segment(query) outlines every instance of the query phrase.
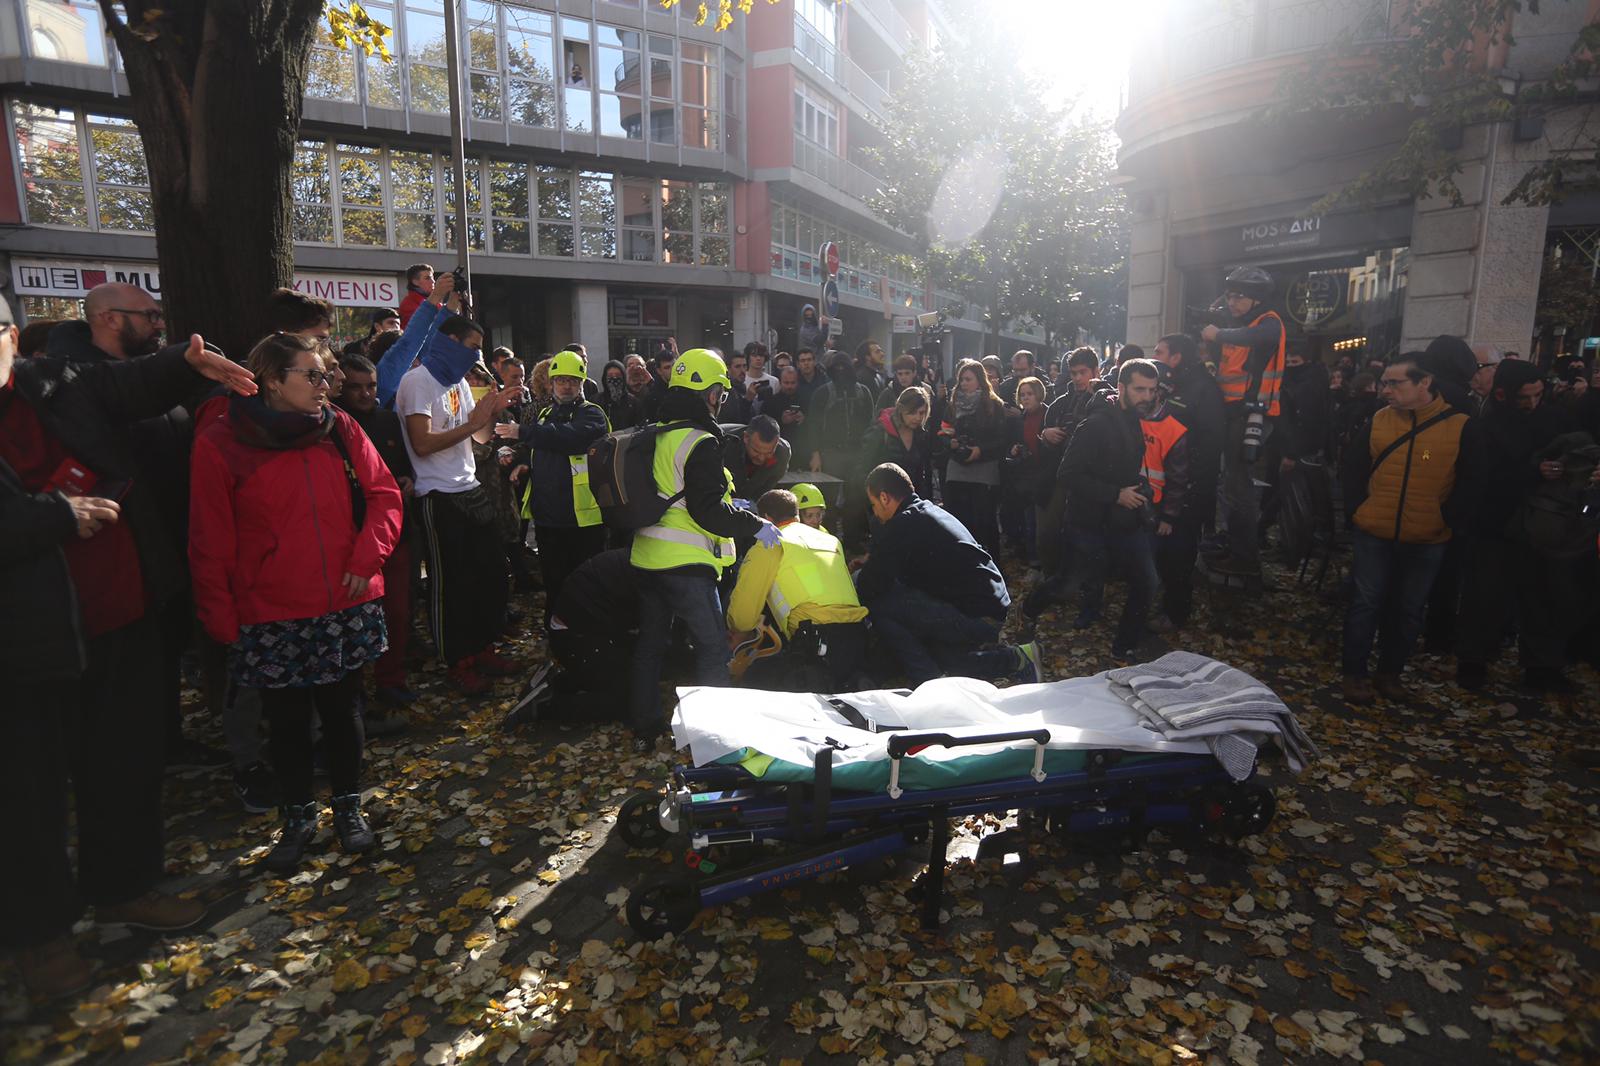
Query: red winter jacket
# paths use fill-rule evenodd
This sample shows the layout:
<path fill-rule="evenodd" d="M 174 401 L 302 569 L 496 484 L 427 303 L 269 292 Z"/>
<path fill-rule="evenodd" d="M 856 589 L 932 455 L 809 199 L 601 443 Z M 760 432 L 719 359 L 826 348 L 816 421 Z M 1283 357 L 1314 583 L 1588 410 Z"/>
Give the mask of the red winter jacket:
<path fill-rule="evenodd" d="M 235 435 L 231 412 L 211 421 L 196 435 L 191 464 L 190 566 L 197 613 L 208 635 L 223 644 L 235 642 L 242 624 L 316 617 L 383 597 L 382 567 L 400 536 L 403 506 L 398 486 L 364 432 L 348 415 L 336 409 L 333 433 L 340 433 L 366 496 L 364 527 L 355 530 L 348 479 L 340 453 L 330 438 L 304 448 L 268 449 L 246 444 Z M 365 591 L 352 600 L 342 586 L 346 572 L 371 579 Z"/>

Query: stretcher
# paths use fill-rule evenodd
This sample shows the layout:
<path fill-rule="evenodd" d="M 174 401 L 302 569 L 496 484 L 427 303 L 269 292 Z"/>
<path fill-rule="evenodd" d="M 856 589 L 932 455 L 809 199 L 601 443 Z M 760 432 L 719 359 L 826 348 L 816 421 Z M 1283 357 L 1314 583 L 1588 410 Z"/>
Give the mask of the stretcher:
<path fill-rule="evenodd" d="M 1019 827 L 983 838 L 978 855 L 1025 854 L 1027 836 L 1042 831 L 1097 849 L 1134 845 L 1151 829 L 1203 832 L 1232 839 L 1262 831 L 1274 815 L 1274 794 L 1256 779 L 1253 760 L 1242 775 L 1235 757 L 1230 770 L 1212 753 L 1210 734 L 1174 738 L 1154 731 L 1099 676 L 998 690 L 978 680 L 946 678 L 909 690 L 834 695 L 761 693 L 758 704 L 746 690 L 695 688 L 682 689 L 673 734 L 690 759 L 673 771 L 667 789 L 630 796 L 619 813 L 618 832 L 632 847 L 681 847 L 683 869 L 644 881 L 630 893 L 626 916 L 638 936 L 652 938 L 686 929 L 701 910 L 927 845 L 921 919 L 925 928 L 937 927 L 952 818 L 1019 812 Z M 1275 742 L 1271 727 L 1232 733 L 1259 747 Z"/>

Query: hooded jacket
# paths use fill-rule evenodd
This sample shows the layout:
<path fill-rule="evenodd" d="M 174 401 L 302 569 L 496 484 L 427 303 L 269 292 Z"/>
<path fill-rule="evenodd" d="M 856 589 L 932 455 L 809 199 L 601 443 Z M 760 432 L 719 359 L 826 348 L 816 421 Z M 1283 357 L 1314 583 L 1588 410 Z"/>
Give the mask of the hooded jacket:
<path fill-rule="evenodd" d="M 1471 419 L 1463 433 L 1464 440 L 1482 460 L 1483 470 L 1478 497 L 1464 516 L 1464 529 L 1475 536 L 1492 539 L 1508 539 L 1508 528 L 1523 501 L 1540 483 L 1538 454 L 1557 437 L 1579 428 L 1568 411 L 1559 405 L 1542 402 L 1532 412 L 1517 409 L 1514 398 L 1521 387 L 1542 380 L 1541 371 L 1531 363 L 1513 360 L 1500 363 L 1495 372 L 1490 404 L 1483 416 Z"/>
<path fill-rule="evenodd" d="M 859 456 L 859 470 L 862 481 L 873 468 L 884 463 L 895 463 L 907 473 L 919 495 L 931 494 L 931 473 L 932 439 L 926 429 L 913 430 L 911 447 L 907 448 L 894 421 L 894 409 L 881 410 L 875 421 L 863 436 Z"/>
<path fill-rule="evenodd" d="M 1139 511 L 1119 506 L 1116 502 L 1121 489 L 1141 486 L 1145 455 L 1145 441 L 1140 416 L 1114 401 L 1098 409 L 1077 429 L 1062 460 L 1060 477 L 1067 487 L 1067 522 L 1076 528 L 1115 534 L 1129 532 L 1139 528 Z"/>
<path fill-rule="evenodd" d="M 1166 412 L 1187 427 L 1189 471 L 1192 505 L 1203 510 L 1215 498 L 1226 427 L 1226 414 L 1220 390 L 1214 378 L 1197 359 L 1184 359 L 1177 368 L 1172 368 L 1166 379 L 1169 392 L 1165 405 Z"/>

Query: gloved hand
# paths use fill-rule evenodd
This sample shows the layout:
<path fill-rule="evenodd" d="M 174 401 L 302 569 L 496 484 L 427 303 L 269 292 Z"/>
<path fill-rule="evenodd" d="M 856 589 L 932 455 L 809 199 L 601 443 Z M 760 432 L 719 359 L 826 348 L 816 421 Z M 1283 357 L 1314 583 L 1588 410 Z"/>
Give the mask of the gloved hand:
<path fill-rule="evenodd" d="M 782 540 L 781 535 L 777 527 L 769 521 L 763 520 L 761 528 L 757 531 L 755 538 L 758 543 L 769 548 L 779 546 Z"/>
<path fill-rule="evenodd" d="M 729 501 L 735 509 L 747 511 L 753 511 L 754 509 L 750 500 L 738 498 L 733 498 Z"/>

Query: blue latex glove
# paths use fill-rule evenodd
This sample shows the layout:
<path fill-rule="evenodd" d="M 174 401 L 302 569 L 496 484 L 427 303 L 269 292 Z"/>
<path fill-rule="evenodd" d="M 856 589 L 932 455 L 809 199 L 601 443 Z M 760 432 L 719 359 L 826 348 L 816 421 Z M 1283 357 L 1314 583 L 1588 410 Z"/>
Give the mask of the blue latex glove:
<path fill-rule="evenodd" d="M 755 536 L 757 543 L 770 548 L 778 547 L 782 541 L 781 535 L 777 527 L 769 521 L 764 521 Z"/>
<path fill-rule="evenodd" d="M 750 501 L 746 499 L 736 498 L 732 498 L 730 502 L 733 507 L 740 510 L 752 511 L 753 507 Z"/>

